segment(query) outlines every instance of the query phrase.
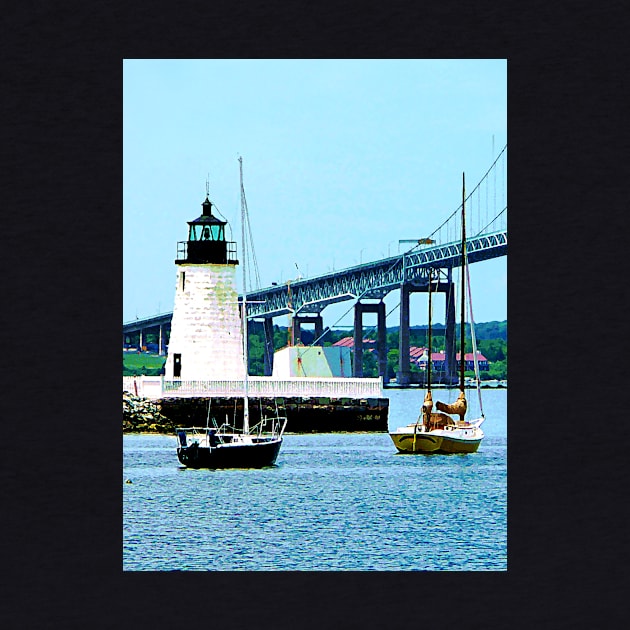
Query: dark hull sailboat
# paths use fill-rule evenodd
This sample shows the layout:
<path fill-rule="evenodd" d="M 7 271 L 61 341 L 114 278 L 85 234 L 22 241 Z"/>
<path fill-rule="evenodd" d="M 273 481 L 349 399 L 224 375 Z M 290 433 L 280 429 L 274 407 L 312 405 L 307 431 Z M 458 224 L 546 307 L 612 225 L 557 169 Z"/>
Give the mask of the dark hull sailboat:
<path fill-rule="evenodd" d="M 182 465 L 192 469 L 205 468 L 217 469 L 226 468 L 262 468 L 274 465 L 282 443 L 282 436 L 261 436 L 237 434 L 228 434 L 218 435 L 215 429 L 205 429 L 190 428 L 178 430 L 178 441 L 177 456 Z"/>
<path fill-rule="evenodd" d="M 282 438 L 287 422 L 286 416 L 280 416 L 276 405 L 275 417 L 263 418 L 258 424 L 250 428 L 249 422 L 247 305 L 246 238 L 247 209 L 243 185 L 242 161 L 239 157 L 241 188 L 241 226 L 243 254 L 243 293 L 241 323 L 243 371 L 243 427 L 238 429 L 226 423 L 220 426 L 213 420 L 214 426 L 210 427 L 210 400 L 205 428 L 177 428 L 177 455 L 179 462 L 186 467 L 195 469 L 204 468 L 216 469 L 227 468 L 262 468 L 274 465 L 282 444 Z"/>

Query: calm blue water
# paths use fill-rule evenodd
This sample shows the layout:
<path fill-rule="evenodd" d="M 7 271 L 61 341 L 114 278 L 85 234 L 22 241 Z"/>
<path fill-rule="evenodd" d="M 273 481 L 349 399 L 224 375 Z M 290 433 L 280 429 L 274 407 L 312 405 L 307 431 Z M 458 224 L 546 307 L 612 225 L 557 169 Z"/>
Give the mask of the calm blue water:
<path fill-rule="evenodd" d="M 275 467 L 269 469 L 212 471 L 181 469 L 175 453 L 175 438 L 170 436 L 124 435 L 124 479 L 131 479 L 133 484 L 123 484 L 123 570 L 336 570 L 507 570 L 507 390 L 484 390 L 485 438 L 475 455 L 398 455 L 388 434 L 350 434 L 286 435 Z M 386 390 L 390 401 L 389 429 L 414 420 L 425 392 L 418 390 Z"/>

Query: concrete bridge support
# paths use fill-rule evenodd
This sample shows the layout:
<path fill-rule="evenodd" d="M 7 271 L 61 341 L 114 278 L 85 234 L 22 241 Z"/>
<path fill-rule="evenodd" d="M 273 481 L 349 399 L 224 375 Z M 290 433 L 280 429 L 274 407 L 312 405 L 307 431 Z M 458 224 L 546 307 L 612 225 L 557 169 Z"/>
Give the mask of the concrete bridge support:
<path fill-rule="evenodd" d="M 409 349 L 410 345 L 409 334 L 409 319 L 410 309 L 409 298 L 413 288 L 407 284 L 403 284 L 401 288 L 400 303 L 399 349 L 399 367 L 396 376 L 396 382 L 400 385 L 408 385 L 410 382 L 410 362 Z"/>
<path fill-rule="evenodd" d="M 400 316 L 399 341 L 399 366 L 396 376 L 397 383 L 401 385 L 409 385 L 411 381 L 410 359 L 409 352 L 410 345 L 409 330 L 409 297 L 412 292 L 428 292 L 428 285 L 420 286 L 406 284 L 401 287 Z M 445 358 L 445 381 L 452 382 L 457 382 L 457 368 L 455 361 L 455 293 L 451 270 L 449 268 L 446 282 L 439 282 L 432 290 L 445 293 L 446 305 Z"/>
<path fill-rule="evenodd" d="M 264 335 L 265 342 L 264 349 L 264 376 L 271 376 L 273 371 L 274 346 L 273 337 L 273 317 L 265 317 L 263 321 Z"/>
<path fill-rule="evenodd" d="M 162 323 L 158 324 L 154 324 L 144 327 L 138 328 L 137 330 L 123 334 L 123 348 L 128 337 L 130 344 L 140 349 L 146 344 L 145 340 L 149 334 L 157 333 L 158 341 L 157 345 L 158 349 L 158 355 L 163 357 L 166 353 L 167 339 L 167 331 L 170 324 L 168 323 Z"/>
<path fill-rule="evenodd" d="M 378 373 L 386 383 L 387 359 L 386 334 L 386 320 L 385 305 L 382 301 L 376 304 L 357 302 L 354 308 L 354 354 L 353 377 L 363 377 L 363 313 L 377 313 L 377 343 Z"/>
<path fill-rule="evenodd" d="M 445 346 L 445 377 L 448 383 L 452 384 L 458 381 L 455 346 L 455 304 L 456 300 L 455 293 L 455 287 L 452 281 L 452 270 L 448 269 L 448 285 L 446 289 L 446 323 Z"/>
<path fill-rule="evenodd" d="M 301 326 L 304 324 L 315 324 L 315 340 L 319 339 L 323 334 L 323 319 L 321 315 L 296 315 L 292 318 L 293 338 L 294 343 L 297 344 L 301 342 Z"/>
<path fill-rule="evenodd" d="M 159 357 L 160 356 L 164 356 L 165 354 L 165 342 L 164 327 L 161 323 L 159 326 L 158 350 Z"/>

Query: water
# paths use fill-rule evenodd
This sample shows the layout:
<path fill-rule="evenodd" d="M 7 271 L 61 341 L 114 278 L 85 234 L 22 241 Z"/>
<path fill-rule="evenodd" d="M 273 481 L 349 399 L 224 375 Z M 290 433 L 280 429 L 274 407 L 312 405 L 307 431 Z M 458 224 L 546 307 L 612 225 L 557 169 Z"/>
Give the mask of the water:
<path fill-rule="evenodd" d="M 133 482 L 123 485 L 123 570 L 279 570 L 403 570 L 507 570 L 507 390 L 483 390 L 485 439 L 475 455 L 398 455 L 388 434 L 344 434 L 286 435 L 275 467 L 261 470 L 182 470 L 176 457 L 174 436 L 124 435 L 124 478 Z M 414 421 L 424 394 L 422 390 L 387 390 L 390 401 L 389 429 Z M 437 390 L 433 399 L 442 398 Z"/>

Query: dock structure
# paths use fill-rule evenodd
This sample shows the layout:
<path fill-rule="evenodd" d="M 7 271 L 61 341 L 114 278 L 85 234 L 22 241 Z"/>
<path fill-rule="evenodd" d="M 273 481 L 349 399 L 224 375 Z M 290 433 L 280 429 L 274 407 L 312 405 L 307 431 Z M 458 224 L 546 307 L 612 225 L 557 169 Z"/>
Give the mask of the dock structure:
<path fill-rule="evenodd" d="M 344 431 L 353 432 L 386 432 L 388 428 L 389 399 L 382 396 L 382 380 L 378 378 L 317 378 L 295 377 L 284 378 L 248 377 L 248 390 L 252 417 L 272 412 L 276 404 L 280 405 L 287 414 L 287 433 L 302 433 Z M 210 411 L 220 423 L 227 417 L 231 423 L 242 420 L 244 380 L 234 379 L 207 381 L 179 381 L 167 380 L 162 377 L 137 376 L 123 378 L 123 390 L 139 399 L 149 400 L 155 404 L 162 415 L 175 425 L 205 425 Z"/>
<path fill-rule="evenodd" d="M 337 399 L 346 398 L 373 398 L 382 396 L 382 380 L 378 378 L 315 377 L 311 378 L 300 377 L 276 378 L 249 376 L 248 381 L 248 392 L 251 397 L 328 397 Z M 242 397 L 244 390 L 243 379 L 231 379 L 197 381 L 169 380 L 159 376 L 123 376 L 123 391 L 127 391 L 139 397 L 151 399 L 159 399 L 169 397 Z"/>

